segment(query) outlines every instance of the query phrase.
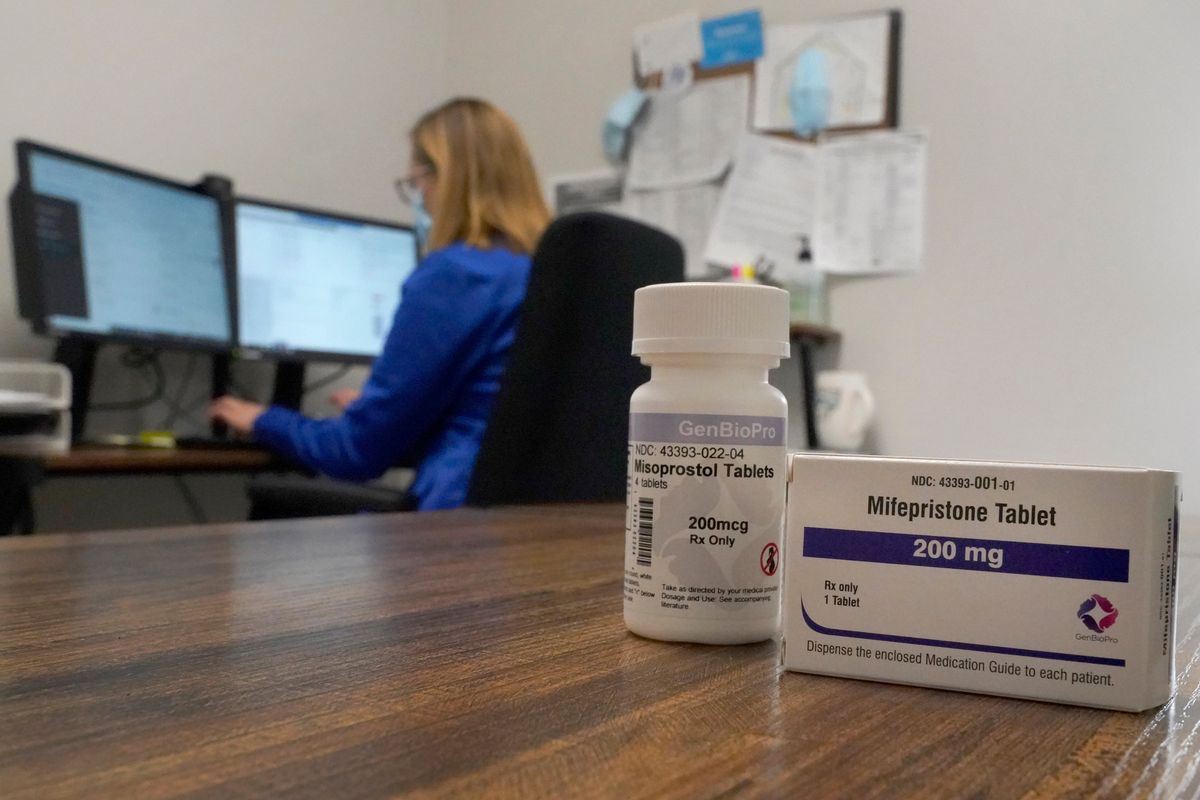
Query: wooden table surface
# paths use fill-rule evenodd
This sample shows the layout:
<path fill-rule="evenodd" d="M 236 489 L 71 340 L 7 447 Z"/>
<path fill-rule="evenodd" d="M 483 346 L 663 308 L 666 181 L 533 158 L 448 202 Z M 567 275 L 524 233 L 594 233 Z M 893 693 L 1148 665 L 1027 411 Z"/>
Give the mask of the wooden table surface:
<path fill-rule="evenodd" d="M 6 798 L 103 797 L 373 797 L 404 793 L 443 796 L 674 798 L 777 797 L 1195 797 L 1200 789 L 1198 609 L 1200 550 L 1183 548 L 1177 697 L 1161 710 L 1132 714 L 780 672 L 774 643 L 728 648 L 658 643 L 627 634 L 621 622 L 622 510 L 608 505 L 418 514 L 33 537 L 0 541 L 0 795 Z"/>

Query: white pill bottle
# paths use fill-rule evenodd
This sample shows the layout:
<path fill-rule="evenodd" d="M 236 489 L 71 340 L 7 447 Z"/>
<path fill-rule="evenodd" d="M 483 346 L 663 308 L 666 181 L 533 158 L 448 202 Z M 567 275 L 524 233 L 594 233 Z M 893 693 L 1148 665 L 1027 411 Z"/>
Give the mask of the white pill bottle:
<path fill-rule="evenodd" d="M 654 639 L 717 644 L 737 644 L 771 639 L 779 631 L 781 554 L 786 492 L 787 401 L 768 381 L 768 372 L 789 355 L 789 296 L 785 290 L 749 283 L 676 283 L 644 287 L 635 293 L 632 352 L 651 368 L 651 379 L 636 390 L 631 397 L 624 600 L 624 621 L 631 632 Z"/>

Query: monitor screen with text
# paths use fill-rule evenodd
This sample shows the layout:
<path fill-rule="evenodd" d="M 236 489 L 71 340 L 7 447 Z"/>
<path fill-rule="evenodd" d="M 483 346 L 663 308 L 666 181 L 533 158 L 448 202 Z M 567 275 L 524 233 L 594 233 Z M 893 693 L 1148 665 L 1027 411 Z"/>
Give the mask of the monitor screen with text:
<path fill-rule="evenodd" d="M 232 345 L 232 326 L 218 201 L 189 187 L 54 150 L 31 147 L 24 152 L 24 168 L 32 195 L 32 220 L 38 252 L 41 310 L 47 331 L 59 335 L 75 333 L 94 336 L 175 341 L 212 346 Z"/>
<path fill-rule="evenodd" d="M 401 284 L 416 267 L 418 255 L 415 233 L 404 226 L 249 201 L 238 201 L 236 213 L 240 346 L 269 355 L 362 360 L 370 360 L 379 354 L 399 301 Z"/>

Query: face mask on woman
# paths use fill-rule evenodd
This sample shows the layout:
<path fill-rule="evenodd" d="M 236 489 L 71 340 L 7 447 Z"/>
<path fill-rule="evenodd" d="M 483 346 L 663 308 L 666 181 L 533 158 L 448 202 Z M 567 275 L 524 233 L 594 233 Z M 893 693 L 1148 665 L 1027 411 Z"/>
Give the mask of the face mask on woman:
<path fill-rule="evenodd" d="M 412 205 L 414 220 L 414 226 L 419 246 L 423 250 L 433 223 L 433 221 L 425 206 L 422 192 L 417 191 L 413 198 Z"/>

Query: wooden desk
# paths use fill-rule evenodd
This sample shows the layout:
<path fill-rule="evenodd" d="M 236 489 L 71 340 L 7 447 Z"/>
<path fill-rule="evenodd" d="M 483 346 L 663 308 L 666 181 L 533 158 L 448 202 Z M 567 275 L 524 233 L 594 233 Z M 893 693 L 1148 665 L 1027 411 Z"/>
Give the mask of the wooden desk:
<path fill-rule="evenodd" d="M 1160 710 L 1139 715 L 780 672 L 774 643 L 728 648 L 657 643 L 627 634 L 621 623 L 622 508 L 582 506 L 363 517 L 0 540 L 0 786 L 6 799 L 70 797 L 372 797 L 408 792 L 440 796 L 678 798 L 755 797 L 1194 797 L 1200 789 L 1198 629 L 1200 558 L 1194 549 L 1182 559 L 1178 698 Z"/>
<path fill-rule="evenodd" d="M 95 445 L 74 446 L 69 452 L 40 457 L 47 474 L 77 475 L 214 472 L 237 471 L 249 471 L 268 468 L 276 459 L 267 448 L 249 448 L 243 447 L 183 449 L 135 448 Z"/>

